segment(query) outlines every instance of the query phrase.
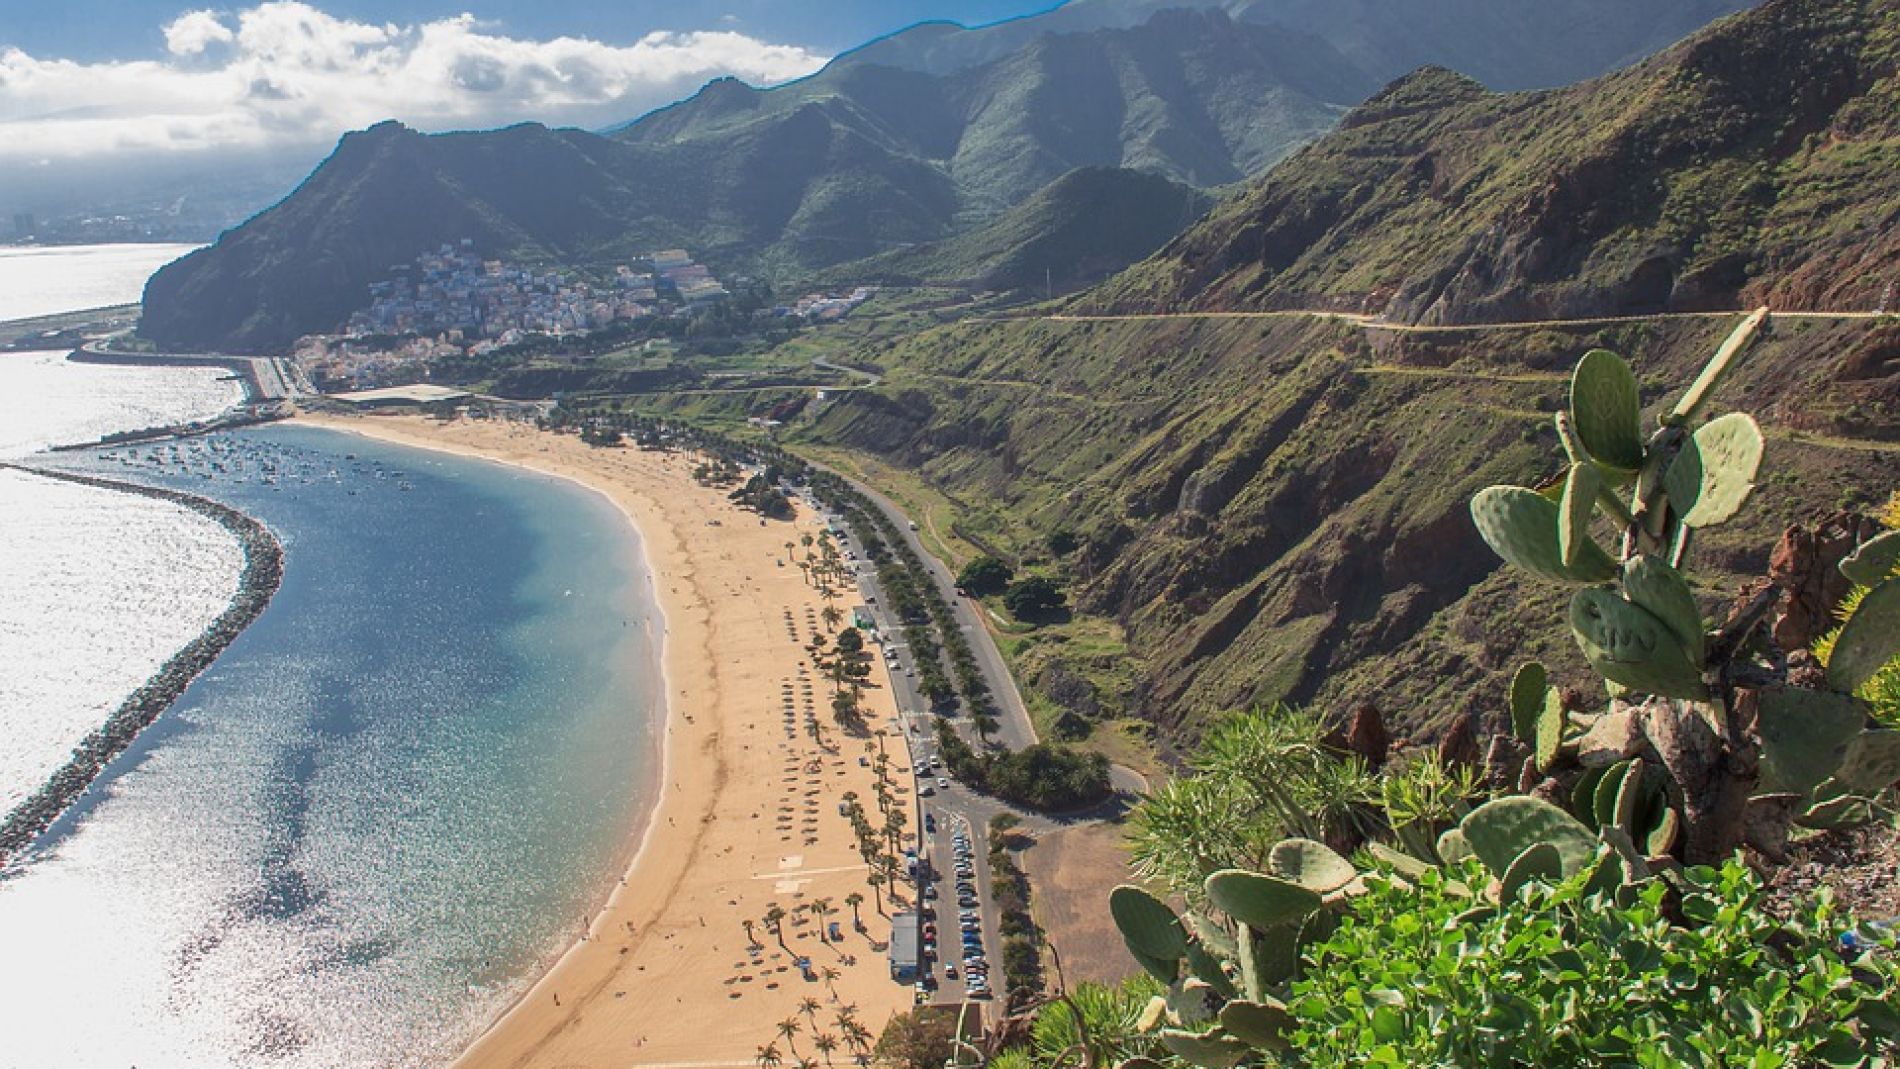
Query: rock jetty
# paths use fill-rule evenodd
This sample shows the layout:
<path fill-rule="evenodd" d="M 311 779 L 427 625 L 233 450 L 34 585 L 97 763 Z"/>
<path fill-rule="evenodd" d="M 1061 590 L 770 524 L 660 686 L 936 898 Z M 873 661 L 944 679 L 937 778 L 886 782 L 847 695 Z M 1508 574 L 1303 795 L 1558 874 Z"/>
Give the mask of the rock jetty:
<path fill-rule="evenodd" d="M 205 515 L 231 531 L 241 543 L 245 562 L 232 603 L 203 632 L 168 659 L 147 682 L 127 698 L 105 724 L 88 735 L 74 750 L 71 758 L 43 786 L 0 821 L 0 866 L 29 844 L 79 797 L 113 758 L 126 749 L 138 733 L 155 721 L 205 668 L 263 611 L 281 584 L 283 555 L 280 543 L 262 523 L 226 505 L 193 494 L 115 480 L 13 464 L 1 464 L 38 476 L 165 500 Z"/>

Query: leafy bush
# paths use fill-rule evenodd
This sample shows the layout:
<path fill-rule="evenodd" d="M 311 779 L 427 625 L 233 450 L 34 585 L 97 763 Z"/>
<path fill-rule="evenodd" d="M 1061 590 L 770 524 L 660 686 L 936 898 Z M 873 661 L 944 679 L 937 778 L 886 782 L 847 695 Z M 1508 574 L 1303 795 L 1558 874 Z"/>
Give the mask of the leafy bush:
<path fill-rule="evenodd" d="M 1003 595 L 1004 605 L 1012 615 L 1021 620 L 1033 620 L 1052 613 L 1064 604 L 1064 596 L 1055 583 L 1046 577 L 1033 576 L 1011 584 Z"/>
<path fill-rule="evenodd" d="M 948 770 L 961 782 L 1010 802 L 1045 811 L 1071 810 L 1106 800 L 1112 790 L 1107 758 L 1098 753 L 1088 753 L 1066 746 L 1037 743 L 1016 752 L 978 753 L 965 742 L 945 720 L 937 721 L 937 736 L 940 752 Z"/>
<path fill-rule="evenodd" d="M 1300 1023 L 1292 1035 L 1294 1062 L 1314 1066 L 1762 1066 L 1861 1064 L 1896 1052 L 1895 965 L 1888 949 L 1845 958 L 1836 943 L 1843 923 L 1825 892 L 1782 922 L 1763 909 L 1764 887 L 1741 863 L 1684 870 L 1679 905 L 1688 925 L 1672 923 L 1675 892 L 1660 878 L 1611 893 L 1586 893 L 1587 873 L 1550 887 L 1533 881 L 1509 902 L 1478 908 L 1471 894 L 1488 876 L 1480 864 L 1468 861 L 1442 871 L 1429 869 L 1410 887 L 1374 876 L 1330 937 L 1308 948 L 1308 963 L 1287 1004 Z"/>
<path fill-rule="evenodd" d="M 970 594 L 976 596 L 984 596 L 1002 591 L 1014 577 L 1013 569 L 1006 563 L 992 556 L 979 556 L 968 563 L 957 576 L 957 584 Z"/>

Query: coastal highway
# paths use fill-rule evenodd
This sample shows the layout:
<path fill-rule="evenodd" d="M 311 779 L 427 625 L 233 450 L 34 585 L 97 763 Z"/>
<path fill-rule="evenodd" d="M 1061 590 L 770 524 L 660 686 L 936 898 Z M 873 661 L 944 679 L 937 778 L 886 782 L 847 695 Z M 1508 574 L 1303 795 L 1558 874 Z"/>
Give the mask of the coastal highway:
<path fill-rule="evenodd" d="M 840 543 L 883 643 L 878 648 L 887 670 L 900 725 L 908 737 L 918 809 L 916 829 L 935 898 L 924 902 L 931 907 L 939 938 L 930 961 L 933 1004 L 954 1004 L 966 998 L 958 927 L 952 834 L 961 825 L 969 837 L 985 953 L 996 992 L 1003 985 L 1000 913 L 995 902 L 989 864 L 989 820 L 1003 812 L 1015 814 L 1023 831 L 1032 835 L 1066 826 L 1107 818 L 1119 813 L 1128 799 L 1147 790 L 1147 781 L 1138 773 L 1117 764 L 1110 769 L 1117 797 L 1094 810 L 1053 817 L 1026 811 L 968 788 L 932 766 L 939 755 L 931 705 L 919 690 L 915 661 L 903 637 L 903 629 L 878 586 L 876 572 L 858 540 L 847 530 Z M 995 736 L 1004 745 L 1017 750 L 1038 740 L 1016 685 L 980 616 L 981 606 L 956 594 L 954 578 L 948 568 L 926 551 L 906 517 L 892 502 L 854 480 L 848 480 L 880 508 L 931 572 L 956 613 L 998 706 L 1000 724 Z M 968 742 L 978 743 L 968 716 L 952 722 Z M 807 497 L 804 503 L 828 518 L 831 514 Z M 945 975 L 945 963 L 956 967 L 955 980 Z"/>
<path fill-rule="evenodd" d="M 957 624 L 969 643 L 981 674 L 997 708 L 999 724 L 995 737 L 1008 750 L 1020 750 L 1040 740 L 1014 680 L 983 619 L 981 604 L 958 594 L 954 573 L 927 550 L 909 519 L 898 506 L 872 488 L 834 469 L 825 468 L 865 495 L 888 519 L 924 564 L 952 609 Z"/>

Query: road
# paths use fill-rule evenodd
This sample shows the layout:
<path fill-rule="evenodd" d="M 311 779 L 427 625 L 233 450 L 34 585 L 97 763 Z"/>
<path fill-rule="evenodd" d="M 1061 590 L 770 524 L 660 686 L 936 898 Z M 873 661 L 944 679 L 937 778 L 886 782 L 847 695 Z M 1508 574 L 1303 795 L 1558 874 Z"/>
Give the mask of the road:
<path fill-rule="evenodd" d="M 1366 329 L 1411 334 L 1462 333 L 1572 327 L 1604 326 L 1675 319 L 1726 319 L 1751 313 L 1754 309 L 1660 313 L 1461 324 L 1412 324 L 1389 322 L 1368 314 L 1316 309 L 1293 309 L 1266 311 L 1195 311 L 1111 314 L 1059 314 L 985 317 L 982 322 L 1037 321 L 1064 322 L 1099 322 L 1189 320 L 1253 320 L 1287 318 L 1333 319 Z M 1889 317 L 1896 313 L 1877 311 L 1788 311 L 1771 313 L 1772 319 L 1869 320 Z"/>
<path fill-rule="evenodd" d="M 939 936 L 928 964 L 932 978 L 931 1002 L 951 1005 L 966 1000 L 954 870 L 953 831 L 967 829 L 982 941 L 994 985 L 1002 986 L 1000 913 L 995 901 L 988 858 L 990 820 L 999 813 L 1011 812 L 1028 835 L 1116 816 L 1148 785 L 1139 774 L 1116 765 L 1111 772 L 1117 795 L 1105 805 L 1081 813 L 1052 817 L 1019 809 L 954 781 L 937 765 L 939 757 L 933 712 L 918 688 L 915 659 L 878 583 L 875 568 L 858 539 L 843 524 L 831 524 L 844 532 L 839 542 L 875 624 L 878 656 L 884 663 L 901 727 L 909 744 L 918 810 L 915 819 L 924 878 L 915 890 Z M 1021 696 L 979 614 L 979 605 L 956 595 L 950 570 L 926 551 L 899 508 L 862 484 L 850 481 L 883 511 L 930 571 L 954 609 L 998 706 L 1000 724 L 993 738 L 1014 749 L 1038 740 Z M 953 722 L 965 739 L 975 745 L 974 728 L 967 716 Z M 816 501 L 804 503 L 834 520 Z M 956 968 L 954 980 L 945 971 L 946 964 Z"/>
<path fill-rule="evenodd" d="M 957 594 L 955 574 L 942 562 L 928 552 L 909 519 L 897 505 L 870 487 L 840 472 L 827 468 L 867 497 L 891 523 L 925 566 L 951 608 L 956 622 L 971 647 L 977 666 L 997 708 L 999 725 L 994 738 L 1009 750 L 1020 750 L 1040 740 L 1011 673 L 982 618 L 981 604 Z"/>

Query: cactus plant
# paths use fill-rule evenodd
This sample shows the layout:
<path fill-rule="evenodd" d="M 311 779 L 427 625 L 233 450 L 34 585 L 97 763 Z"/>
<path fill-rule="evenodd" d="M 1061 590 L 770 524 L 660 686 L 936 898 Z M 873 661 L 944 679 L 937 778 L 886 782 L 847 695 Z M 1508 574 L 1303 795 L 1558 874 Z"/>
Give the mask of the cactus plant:
<path fill-rule="evenodd" d="M 1764 646 L 1760 625 L 1773 602 L 1762 598 L 1715 633 L 1707 627 L 1683 569 L 1694 531 L 1729 521 L 1749 500 L 1764 457 L 1764 436 L 1752 416 L 1738 411 L 1707 418 L 1717 389 L 1769 322 L 1764 309 L 1740 322 L 1678 402 L 1659 416 L 1655 433 L 1643 439 L 1636 379 L 1619 356 L 1599 349 L 1585 353 L 1572 376 L 1569 411 L 1556 414 L 1557 433 L 1570 463 L 1559 492 L 1500 486 L 1481 490 L 1471 502 L 1479 533 L 1506 561 L 1544 579 L 1583 585 L 1571 598 L 1567 619 L 1578 646 L 1614 702 L 1606 716 L 1575 715 L 1588 728 L 1572 746 L 1570 718 L 1537 700 L 1545 673 L 1526 667 L 1513 682 L 1509 703 L 1513 735 L 1535 746 L 1535 769 L 1587 824 L 1611 827 L 1648 850 L 1676 850 L 1692 863 L 1718 863 L 1746 839 L 1772 853 L 1787 836 L 1776 811 L 1807 824 L 1837 823 L 1869 809 L 1849 799 L 1890 786 L 1900 774 L 1886 737 L 1873 730 L 1868 705 L 1850 697 L 1900 654 L 1900 531 L 1869 540 L 1841 565 L 1843 573 L 1866 586 L 1841 630 L 1825 647 L 1827 691 L 1794 691 L 1785 683 L 1786 661 Z M 1613 576 L 1601 567 L 1608 555 L 1589 536 L 1599 511 L 1623 529 Z M 1755 807 L 1754 823 L 1744 819 L 1750 792 L 1792 792 L 1797 803 Z M 1722 753 L 1680 744 L 1682 739 L 1711 730 Z M 1610 764 L 1641 752 L 1659 760 L 1600 771 L 1581 764 Z M 1490 865 L 1508 864 L 1467 829 L 1462 834 Z"/>
<path fill-rule="evenodd" d="M 1504 559 L 1542 577 L 1563 581 L 1602 581 L 1614 575 L 1617 567 L 1607 554 L 1587 540 L 1579 546 L 1577 564 L 1566 565 L 1559 535 L 1559 505 L 1525 487 L 1489 487 L 1474 497 L 1470 506 L 1473 520 L 1486 542 Z"/>
<path fill-rule="evenodd" d="M 1844 576 L 1859 586 L 1872 587 L 1900 571 L 1900 529 L 1883 533 L 1858 546 L 1854 552 L 1842 561 L 1839 567 Z"/>
<path fill-rule="evenodd" d="M 1186 954 L 1187 937 L 1181 921 L 1169 907 L 1142 889 L 1127 884 L 1115 888 L 1110 894 L 1109 903 L 1111 915 L 1125 942 L 1131 950 L 1154 959 L 1175 960 Z"/>
<path fill-rule="evenodd" d="M 1664 486 L 1672 507 L 1679 512 L 1678 522 L 1687 527 L 1707 527 L 1727 521 L 1738 511 L 1752 491 L 1764 451 L 1763 437 L 1753 418 L 1744 413 L 1729 413 L 1699 428 L 1684 445 L 1664 475 Z"/>
<path fill-rule="evenodd" d="M 1553 882 L 1563 877 L 1563 860 L 1555 846 L 1547 842 L 1538 842 L 1531 845 L 1513 859 L 1501 878 L 1499 888 L 1499 902 L 1512 903 L 1521 887 L 1534 880 Z"/>
<path fill-rule="evenodd" d="M 1634 475 L 1644 460 L 1644 445 L 1640 427 L 1640 395 L 1636 378 L 1622 358 L 1606 350 L 1597 349 L 1586 352 L 1573 373 L 1571 388 L 1571 417 L 1577 436 L 1591 460 L 1617 472 Z"/>
<path fill-rule="evenodd" d="M 1273 874 L 1323 896 L 1338 890 L 1356 878 L 1358 873 L 1351 862 L 1324 844 L 1309 839 L 1293 838 L 1280 841 L 1270 851 L 1268 865 Z"/>
<path fill-rule="evenodd" d="M 1561 809 L 1539 799 L 1526 796 L 1512 796 L 1493 800 L 1471 812 L 1458 828 L 1475 855 L 1491 870 L 1502 874 L 1524 850 L 1538 843 L 1548 843 L 1558 852 L 1564 875 L 1573 874 L 1585 864 L 1597 846 L 1596 836 L 1586 827 Z"/>
<path fill-rule="evenodd" d="M 1631 690 L 1671 697 L 1698 699 L 1708 696 L 1698 666 L 1672 630 L 1654 614 L 1606 589 L 1590 588 L 1579 591 L 1572 600 L 1568 617 L 1573 634 L 1591 666 L 1606 678 Z"/>
<path fill-rule="evenodd" d="M 1837 690 L 1852 693 L 1900 653 L 1900 579 L 1890 578 L 1879 583 L 1865 594 L 1835 640 L 1828 664 L 1827 676 L 1829 685 Z"/>
<path fill-rule="evenodd" d="M 1545 693 L 1548 687 L 1548 672 L 1541 663 L 1533 661 L 1523 664 L 1514 675 L 1510 686 L 1509 701 L 1513 734 L 1522 742 L 1534 744 L 1537 737 L 1537 727 L 1545 706 Z"/>

